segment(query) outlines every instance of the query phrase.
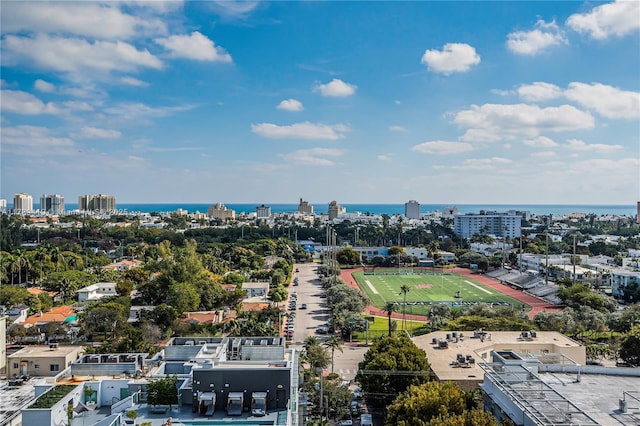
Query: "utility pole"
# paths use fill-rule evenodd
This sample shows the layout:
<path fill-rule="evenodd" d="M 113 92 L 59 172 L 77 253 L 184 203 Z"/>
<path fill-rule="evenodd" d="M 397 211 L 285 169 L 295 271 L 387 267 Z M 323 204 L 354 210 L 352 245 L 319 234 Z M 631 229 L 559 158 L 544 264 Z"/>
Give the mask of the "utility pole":
<path fill-rule="evenodd" d="M 545 258 L 546 256 L 545 273 L 545 285 L 548 285 L 548 231 L 545 235 L 546 245 L 546 253 Z"/>
<path fill-rule="evenodd" d="M 574 233 L 573 238 L 573 285 L 575 285 L 576 281 L 576 236 Z"/>

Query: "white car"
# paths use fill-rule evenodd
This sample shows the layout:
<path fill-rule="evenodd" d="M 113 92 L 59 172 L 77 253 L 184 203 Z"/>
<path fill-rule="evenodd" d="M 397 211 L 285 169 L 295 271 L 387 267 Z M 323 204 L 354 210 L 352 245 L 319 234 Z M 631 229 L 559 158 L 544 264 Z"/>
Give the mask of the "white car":
<path fill-rule="evenodd" d="M 352 420 L 344 420 L 339 423 L 340 426 L 352 426 L 353 424 Z"/>

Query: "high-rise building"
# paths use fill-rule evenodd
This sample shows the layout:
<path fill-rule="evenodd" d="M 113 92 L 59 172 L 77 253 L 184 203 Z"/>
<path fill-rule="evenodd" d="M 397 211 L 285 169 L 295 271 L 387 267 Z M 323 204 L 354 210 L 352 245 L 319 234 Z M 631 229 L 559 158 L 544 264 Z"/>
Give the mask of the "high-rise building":
<path fill-rule="evenodd" d="M 256 214 L 257 218 L 269 218 L 271 215 L 271 209 L 270 207 L 263 204 L 261 205 L 256 207 Z"/>
<path fill-rule="evenodd" d="M 309 202 L 305 201 L 301 198 L 298 207 L 298 212 L 304 214 L 314 214 L 314 210 L 313 206 Z"/>
<path fill-rule="evenodd" d="M 480 214 L 467 214 L 454 216 L 454 230 L 455 234 L 464 238 L 470 238 L 476 235 L 484 234 L 491 235 L 498 237 L 506 237 L 515 238 L 521 236 L 521 230 L 522 216 L 513 211 L 505 213 L 489 212 L 481 211 Z"/>
<path fill-rule="evenodd" d="M 110 195 L 97 194 L 86 195 L 82 195 L 78 197 L 78 209 L 82 211 L 93 211 L 102 213 L 111 212 L 115 211 L 116 205 L 115 197 Z"/>
<path fill-rule="evenodd" d="M 6 210 L 7 206 L 6 199 L 0 199 L 0 212 L 4 213 Z"/>
<path fill-rule="evenodd" d="M 328 216 L 329 220 L 333 220 L 334 219 L 340 214 L 344 213 L 344 208 L 338 204 L 335 200 L 334 200 L 329 203 L 328 208 Z"/>
<path fill-rule="evenodd" d="M 219 202 L 218 204 L 212 205 L 208 208 L 207 216 L 214 219 L 224 219 L 222 220 L 231 219 L 235 219 L 235 210 L 227 209 L 223 203 Z"/>
<path fill-rule="evenodd" d="M 64 197 L 61 195 L 56 194 L 46 195 L 43 194 L 40 199 L 40 210 L 47 213 L 58 215 L 63 214 L 65 210 Z"/>
<path fill-rule="evenodd" d="M 637 211 L 636 222 L 639 223 L 640 223 L 640 201 L 638 201 L 637 204 Z"/>
<path fill-rule="evenodd" d="M 33 200 L 31 195 L 23 193 L 17 193 L 14 197 L 13 209 L 15 213 L 27 213 L 33 211 Z"/>
<path fill-rule="evenodd" d="M 406 203 L 405 204 L 405 217 L 409 218 L 410 219 L 419 219 L 420 217 L 420 205 L 417 201 L 413 200 L 411 200 Z"/>

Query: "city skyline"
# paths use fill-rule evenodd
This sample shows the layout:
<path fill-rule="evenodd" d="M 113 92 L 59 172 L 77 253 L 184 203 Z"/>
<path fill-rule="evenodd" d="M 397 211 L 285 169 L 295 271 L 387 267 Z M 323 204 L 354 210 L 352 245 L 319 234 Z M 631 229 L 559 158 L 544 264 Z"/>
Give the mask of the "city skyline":
<path fill-rule="evenodd" d="M 640 77 L 640 2 L 587 3 L 573 2 L 326 2 L 280 3 L 234 2 L 39 3 L 2 1 L 2 157 L 0 197 L 9 200 L 17 193 L 66 195 L 67 199 L 90 193 L 116 194 L 119 203 L 290 202 L 299 198 L 346 203 L 403 203 L 411 199 L 430 204 L 635 204 L 640 194 Z"/>

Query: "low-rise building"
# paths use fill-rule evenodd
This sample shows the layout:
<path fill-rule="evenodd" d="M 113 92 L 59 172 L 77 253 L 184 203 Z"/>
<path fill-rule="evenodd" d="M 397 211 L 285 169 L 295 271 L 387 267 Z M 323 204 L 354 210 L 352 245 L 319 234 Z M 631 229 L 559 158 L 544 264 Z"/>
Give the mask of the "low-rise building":
<path fill-rule="evenodd" d="M 453 381 L 466 390 L 472 390 L 482 382 L 484 374 L 478 363 L 491 361 L 491 351 L 513 351 L 519 353 L 544 354 L 560 354 L 576 363 L 584 365 L 586 361 L 586 350 L 584 346 L 560 333 L 548 331 L 529 332 L 507 331 L 476 332 L 456 331 L 447 332 L 439 331 L 412 338 L 417 346 L 425 351 L 430 363 L 432 374 L 437 381 Z"/>
<path fill-rule="evenodd" d="M 105 297 L 113 296 L 117 295 L 116 287 L 116 283 L 100 282 L 83 288 L 77 291 L 78 297 L 78 301 L 81 302 L 96 301 L 101 299 Z"/>
<path fill-rule="evenodd" d="M 8 377 L 30 376 L 55 376 L 68 367 L 84 353 L 84 348 L 81 346 L 65 346 L 55 343 L 48 345 L 33 345 L 27 346 L 12 354 L 7 357 L 7 373 Z"/>

